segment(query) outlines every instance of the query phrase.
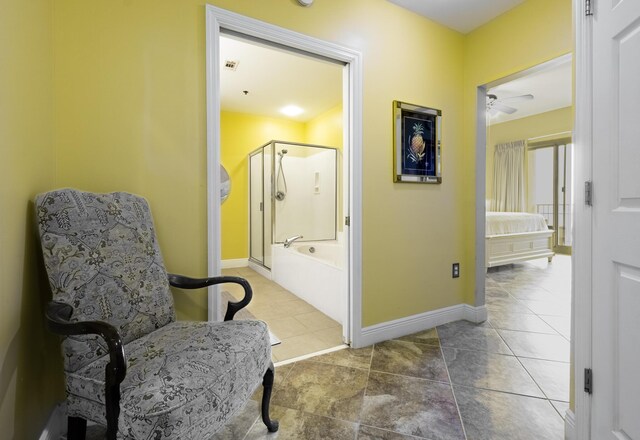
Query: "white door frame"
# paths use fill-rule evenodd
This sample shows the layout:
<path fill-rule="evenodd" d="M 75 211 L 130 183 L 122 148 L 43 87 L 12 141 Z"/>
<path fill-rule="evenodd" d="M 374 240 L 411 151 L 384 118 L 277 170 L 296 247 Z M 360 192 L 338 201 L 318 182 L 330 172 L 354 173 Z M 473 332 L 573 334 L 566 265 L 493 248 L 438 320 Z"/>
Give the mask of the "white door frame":
<path fill-rule="evenodd" d="M 572 251 L 572 315 L 571 346 L 574 362 L 573 376 L 574 388 L 575 439 L 586 440 L 591 438 L 590 426 L 591 422 L 591 396 L 584 391 L 584 368 L 591 368 L 591 359 L 592 337 L 591 333 L 592 297 L 592 217 L 591 208 L 585 204 L 585 196 L 582 183 L 592 179 L 592 78 L 592 18 L 585 15 L 586 2 L 579 0 L 573 0 L 575 32 L 575 90 L 574 155 L 574 214 L 574 245 Z"/>
<path fill-rule="evenodd" d="M 350 226 L 344 226 L 345 240 L 349 264 L 345 282 L 348 298 L 347 325 L 344 326 L 347 339 L 353 347 L 359 347 L 362 335 L 362 149 L 362 54 L 354 50 L 263 22 L 206 4 L 207 155 L 208 276 L 220 275 L 221 265 L 221 228 L 219 196 L 220 192 L 220 90 L 219 69 L 220 37 L 221 31 L 229 31 L 340 62 L 345 64 L 343 80 L 344 87 L 343 100 L 344 141 L 347 156 L 343 159 L 346 164 L 344 185 L 349 188 L 350 197 L 345 197 L 344 215 L 350 217 Z M 208 318 L 212 321 L 221 319 L 220 300 L 213 285 L 208 291 Z"/>

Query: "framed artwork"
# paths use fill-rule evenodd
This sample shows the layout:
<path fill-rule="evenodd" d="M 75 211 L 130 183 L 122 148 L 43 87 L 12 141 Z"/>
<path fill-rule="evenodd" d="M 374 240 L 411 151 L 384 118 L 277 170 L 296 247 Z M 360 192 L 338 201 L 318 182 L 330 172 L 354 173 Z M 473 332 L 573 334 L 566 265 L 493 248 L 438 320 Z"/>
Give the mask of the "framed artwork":
<path fill-rule="evenodd" d="M 394 147 L 394 182 L 433 183 L 441 183 L 441 141 L 440 136 L 442 115 L 440 110 L 406 103 L 399 101 L 393 101 L 393 113 L 394 123 L 393 127 Z"/>

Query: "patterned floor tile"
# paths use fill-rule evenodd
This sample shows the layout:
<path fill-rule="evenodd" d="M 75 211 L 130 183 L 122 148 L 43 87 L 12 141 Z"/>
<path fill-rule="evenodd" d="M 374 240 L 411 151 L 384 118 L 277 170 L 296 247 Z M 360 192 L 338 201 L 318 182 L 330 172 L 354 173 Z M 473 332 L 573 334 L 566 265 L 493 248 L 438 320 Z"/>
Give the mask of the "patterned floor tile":
<path fill-rule="evenodd" d="M 277 387 L 272 400 L 273 404 L 322 416 L 337 418 L 350 421 L 357 421 L 361 410 L 368 372 L 365 370 L 334 365 L 311 361 L 302 361 L 296 363 L 281 385 Z"/>
<path fill-rule="evenodd" d="M 451 379 L 453 384 L 520 394 L 538 397 L 544 397 L 544 395 L 516 357 L 479 351 L 461 350 L 444 347 L 443 351 Z"/>
<path fill-rule="evenodd" d="M 507 330 L 498 330 L 499 333 L 516 356 L 558 361 L 563 362 L 569 362 L 570 352 L 570 346 L 568 341 L 563 337 L 559 335 L 551 335 L 538 333 L 522 332 Z"/>
<path fill-rule="evenodd" d="M 404 434 L 427 438 L 431 440 L 464 440 L 464 434 L 451 388 L 448 384 L 421 379 L 394 375 L 371 371 L 362 410 L 361 420 L 362 424 Z"/>
<path fill-rule="evenodd" d="M 534 359 L 522 358 L 521 361 L 523 365 L 543 391 L 547 398 L 554 400 L 568 402 L 570 390 L 570 364 L 561 362 Z"/>
<path fill-rule="evenodd" d="M 486 351 L 503 354 L 513 354 L 509 348 L 504 342 L 496 330 L 490 327 L 488 322 L 481 325 L 474 324 L 466 321 L 458 321 L 452 323 L 437 327 L 441 345 L 455 348 Z"/>
<path fill-rule="evenodd" d="M 357 430 L 357 424 L 352 422 L 325 417 L 288 408 L 274 406 L 272 412 L 273 418 L 278 420 L 279 424 L 279 430 L 275 433 L 269 433 L 264 425 L 260 422 L 255 423 L 250 431 L 244 439 L 247 440 L 272 440 L 277 439 L 282 440 L 286 439 L 295 440 L 316 440 L 321 439 L 344 440 L 354 440 Z"/>
<path fill-rule="evenodd" d="M 443 356 L 439 347 L 398 340 L 390 340 L 375 345 L 371 365 L 371 370 L 440 381 L 448 382 L 449 380 Z"/>
<path fill-rule="evenodd" d="M 480 389 L 454 386 L 454 391 L 467 435 L 468 440 L 564 440 L 564 425 L 562 419 L 548 400 Z"/>

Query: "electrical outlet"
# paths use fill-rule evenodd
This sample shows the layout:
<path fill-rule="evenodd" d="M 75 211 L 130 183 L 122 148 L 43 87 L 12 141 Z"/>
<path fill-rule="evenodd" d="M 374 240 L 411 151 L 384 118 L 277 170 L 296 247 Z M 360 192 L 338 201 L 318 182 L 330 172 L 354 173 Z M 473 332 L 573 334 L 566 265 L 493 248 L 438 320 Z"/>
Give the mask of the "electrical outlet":
<path fill-rule="evenodd" d="M 458 278 L 460 275 L 460 267 L 459 263 L 453 263 L 452 268 L 452 278 Z"/>

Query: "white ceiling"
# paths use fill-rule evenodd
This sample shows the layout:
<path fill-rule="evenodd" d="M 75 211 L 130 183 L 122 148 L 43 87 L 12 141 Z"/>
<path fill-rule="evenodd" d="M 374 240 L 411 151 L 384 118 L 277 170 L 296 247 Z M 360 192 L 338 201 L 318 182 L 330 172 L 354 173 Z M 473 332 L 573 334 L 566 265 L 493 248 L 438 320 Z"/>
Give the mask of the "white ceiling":
<path fill-rule="evenodd" d="M 281 108 L 291 104 L 305 109 L 303 113 L 290 119 L 305 122 L 340 104 L 342 100 L 342 79 L 343 69 L 341 65 L 230 36 L 223 35 L 220 42 L 221 58 L 220 82 L 221 86 L 221 110 L 230 111 L 282 118 Z M 508 102 L 504 103 L 518 109 L 513 115 L 499 113 L 488 120 L 491 125 L 569 106 L 572 100 L 571 71 L 571 61 L 567 62 L 493 88 L 487 92 L 502 98 L 533 93 L 534 99 L 530 101 Z M 421 0 L 425 7 L 439 6 L 444 9 L 444 3 L 460 7 L 461 3 L 476 4 L 477 0 Z M 518 4 L 521 0 L 482 0 L 482 2 L 495 4 L 504 3 Z M 238 61 L 238 66 L 235 71 L 225 70 L 224 65 L 227 60 Z M 409 0 L 388 0 L 397 3 L 413 3 Z"/>
<path fill-rule="evenodd" d="M 526 0 L 387 0 L 393 3 L 431 19 L 448 27 L 457 31 L 465 34 L 482 25 L 512 8 L 524 2 Z"/>
<path fill-rule="evenodd" d="M 222 35 L 220 42 L 221 62 L 220 82 L 222 110 L 254 114 L 280 118 L 285 117 L 279 110 L 285 106 L 295 105 L 303 109 L 303 113 L 290 119 L 305 122 L 342 103 L 342 79 L 343 67 L 338 64 L 293 53 L 257 43 Z M 237 69 L 233 71 L 223 68 L 226 60 L 238 61 Z M 245 89 L 249 94 L 244 94 Z"/>
<path fill-rule="evenodd" d="M 528 94 L 532 94 L 535 99 L 522 101 L 507 101 L 503 104 L 517 108 L 516 112 L 510 115 L 500 112 L 494 116 L 487 118 L 490 125 L 517 119 L 565 107 L 572 105 L 572 68 L 571 59 L 569 58 L 561 64 L 527 75 L 523 77 L 489 89 L 487 93 L 496 95 L 499 99 Z"/>

